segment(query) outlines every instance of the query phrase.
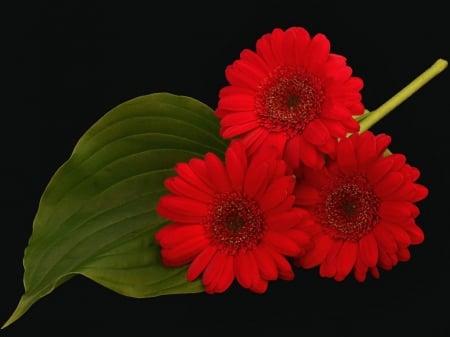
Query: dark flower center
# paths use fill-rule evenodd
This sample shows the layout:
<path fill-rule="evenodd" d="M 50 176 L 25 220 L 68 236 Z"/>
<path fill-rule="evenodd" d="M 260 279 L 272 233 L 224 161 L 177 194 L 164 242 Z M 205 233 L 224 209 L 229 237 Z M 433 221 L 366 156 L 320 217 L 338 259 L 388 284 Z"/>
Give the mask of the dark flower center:
<path fill-rule="evenodd" d="M 210 209 L 206 223 L 206 226 L 210 233 L 212 240 L 223 247 L 230 254 L 235 254 L 242 249 L 245 250 L 250 250 L 259 243 L 262 237 L 265 225 L 265 219 L 264 214 L 255 200 L 251 199 L 242 192 L 232 191 L 234 192 L 222 193 L 216 194 L 210 206 Z"/>
<path fill-rule="evenodd" d="M 374 228 L 379 219 L 378 214 L 379 200 L 371 188 L 364 176 L 354 176 L 352 177 L 342 177 L 333 182 L 323 191 L 324 195 L 324 203 L 319 206 L 318 213 L 320 222 L 329 234 L 338 239 L 357 241 L 363 236 Z"/>
<path fill-rule="evenodd" d="M 298 69 L 287 67 L 280 67 L 271 73 L 261 85 L 256 96 L 256 112 L 262 126 L 271 131 L 278 132 L 285 132 L 290 136 L 301 134 L 309 122 L 310 122 L 319 116 L 324 98 L 324 89 L 322 83 L 319 78 Z"/>

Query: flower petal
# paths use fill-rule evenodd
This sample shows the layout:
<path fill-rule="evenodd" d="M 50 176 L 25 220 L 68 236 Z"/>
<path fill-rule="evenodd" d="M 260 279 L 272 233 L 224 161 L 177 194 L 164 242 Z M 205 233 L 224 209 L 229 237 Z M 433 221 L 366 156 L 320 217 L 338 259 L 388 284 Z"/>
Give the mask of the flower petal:
<path fill-rule="evenodd" d="M 290 256 L 295 256 L 299 254 L 301 250 L 298 244 L 288 236 L 278 232 L 274 231 L 267 231 L 264 237 L 264 242 L 270 244 L 277 251 L 283 255 Z"/>
<path fill-rule="evenodd" d="M 202 279 L 205 287 L 205 291 L 208 293 L 214 293 L 216 284 L 220 281 L 220 278 L 226 262 L 227 258 L 226 253 L 220 251 L 216 251 L 216 252 L 209 262 L 204 270 Z"/>
<path fill-rule="evenodd" d="M 326 277 L 330 278 L 335 276 L 337 269 L 337 256 L 338 256 L 343 244 L 343 240 L 339 240 L 337 241 L 333 241 L 331 246 L 326 257 L 320 266 L 319 273 L 321 277 Z"/>
<path fill-rule="evenodd" d="M 209 175 L 210 180 L 214 185 L 219 192 L 227 192 L 231 191 L 231 185 L 228 176 L 227 172 L 221 160 L 215 154 L 211 153 L 207 153 L 205 156 L 205 162 Z"/>
<path fill-rule="evenodd" d="M 217 252 L 217 248 L 213 246 L 207 246 L 205 249 L 196 256 L 190 265 L 187 272 L 187 279 L 188 281 L 192 281 L 196 279 L 204 270 L 206 267 L 210 262 L 212 258 L 216 253 Z"/>
<path fill-rule="evenodd" d="M 210 203 L 212 196 L 212 194 L 205 192 L 178 176 L 170 177 L 166 179 L 164 183 L 166 188 L 174 194 L 183 197 L 188 197 L 204 203 Z"/>
<path fill-rule="evenodd" d="M 319 146 L 326 144 L 330 137 L 328 130 L 324 124 L 322 123 L 320 119 L 316 119 L 312 121 L 306 126 L 306 127 L 303 133 L 303 135 L 308 142 L 314 145 Z"/>
<path fill-rule="evenodd" d="M 362 262 L 368 267 L 373 267 L 376 265 L 378 258 L 378 247 L 376 239 L 372 233 L 368 233 L 360 239 L 359 244 L 359 254 Z"/>
<path fill-rule="evenodd" d="M 341 249 L 337 258 L 336 272 L 335 279 L 337 281 L 341 281 L 345 279 L 354 267 L 356 261 L 358 250 L 358 243 L 350 241 L 345 241 L 343 244 Z"/>
<path fill-rule="evenodd" d="M 161 228 L 155 235 L 155 239 L 159 244 L 165 248 L 171 248 L 184 242 L 185 241 L 190 240 L 196 237 L 205 236 L 204 226 L 200 224 L 172 224 Z"/>
<path fill-rule="evenodd" d="M 247 157 L 244 146 L 240 142 L 232 141 L 229 146 L 225 154 L 225 159 L 227 174 L 230 180 L 231 186 L 233 190 L 242 190 L 245 175 L 247 167 Z"/>
<path fill-rule="evenodd" d="M 198 237 L 191 238 L 176 246 L 171 248 L 167 248 L 163 247 L 161 251 L 161 256 L 164 264 L 168 266 L 181 266 L 186 264 L 190 262 L 202 251 L 209 245 L 209 241 L 206 237 L 202 236 L 196 236 Z"/>
<path fill-rule="evenodd" d="M 292 194 L 295 183 L 295 178 L 292 176 L 283 176 L 275 181 L 270 185 L 268 187 L 264 194 L 259 201 L 261 207 L 265 212 L 275 207 L 283 202 L 288 196 Z"/>
<path fill-rule="evenodd" d="M 251 288 L 252 284 L 255 277 L 255 273 L 259 273 L 256 263 L 256 259 L 248 253 L 242 253 L 235 256 L 235 263 L 234 265 L 236 278 L 240 285 L 245 288 Z"/>
<path fill-rule="evenodd" d="M 208 211 L 208 206 L 204 203 L 191 199 L 183 197 L 172 195 L 163 195 L 160 199 L 157 205 L 156 209 L 159 215 L 176 222 L 196 223 L 200 223 L 205 216 L 207 215 Z"/>
<path fill-rule="evenodd" d="M 402 174 L 398 172 L 389 172 L 389 173 L 385 175 L 381 181 L 374 185 L 374 191 L 379 197 L 384 198 L 389 195 L 393 193 L 401 187 L 404 182 L 404 179 Z"/>
<path fill-rule="evenodd" d="M 307 251 L 307 253 L 300 257 L 300 259 L 296 261 L 302 267 L 308 269 L 315 267 L 321 264 L 324 260 L 328 254 L 331 247 L 334 241 L 327 235 L 320 234 L 314 241 L 312 248 Z"/>
<path fill-rule="evenodd" d="M 225 255 L 225 260 L 223 263 L 223 268 L 220 277 L 215 279 L 215 283 L 211 283 L 210 285 L 210 289 L 215 293 L 222 293 L 228 289 L 233 282 L 234 280 L 234 258 L 231 256 L 223 254 Z"/>
<path fill-rule="evenodd" d="M 270 254 L 263 246 L 255 248 L 254 253 L 255 259 L 262 277 L 267 280 L 274 280 L 278 277 L 278 273 L 277 266 L 273 258 Z"/>

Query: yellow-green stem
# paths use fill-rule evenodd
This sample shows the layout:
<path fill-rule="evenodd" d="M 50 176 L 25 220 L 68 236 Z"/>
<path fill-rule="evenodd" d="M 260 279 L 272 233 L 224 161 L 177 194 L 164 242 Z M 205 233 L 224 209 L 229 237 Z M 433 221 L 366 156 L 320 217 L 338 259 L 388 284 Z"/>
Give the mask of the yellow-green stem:
<path fill-rule="evenodd" d="M 445 59 L 438 59 L 434 64 L 417 77 L 405 87 L 391 98 L 375 110 L 374 110 L 366 114 L 368 115 L 360 121 L 360 132 L 368 130 L 379 121 L 422 87 L 433 78 L 441 72 L 447 67 L 448 63 Z"/>

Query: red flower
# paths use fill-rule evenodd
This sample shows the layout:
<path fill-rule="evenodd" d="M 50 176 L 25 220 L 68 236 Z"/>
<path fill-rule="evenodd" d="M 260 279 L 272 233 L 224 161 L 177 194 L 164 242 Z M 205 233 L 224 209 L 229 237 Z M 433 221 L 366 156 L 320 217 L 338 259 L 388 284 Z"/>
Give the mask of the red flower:
<path fill-rule="evenodd" d="M 310 242 L 308 235 L 299 228 L 310 219 L 306 211 L 293 207 L 295 179 L 293 175 L 286 173 L 286 163 L 278 158 L 277 151 L 265 151 L 248 159 L 244 146 L 239 141 L 233 140 L 227 150 L 224 163 L 213 153 L 207 153 L 203 160 L 198 158 L 191 159 L 188 163 L 179 163 L 175 169 L 178 176 L 167 178 L 165 185 L 171 193 L 162 197 L 157 206 L 157 212 L 172 222 L 158 231 L 155 238 L 161 246 L 162 261 L 165 265 L 174 267 L 190 264 L 187 273 L 187 280 L 192 281 L 201 275 L 206 293 L 219 293 L 227 290 L 235 279 L 243 287 L 259 293 L 265 292 L 269 281 L 277 279 L 291 280 L 294 276 L 292 267 L 287 258 L 299 255 Z"/>
<path fill-rule="evenodd" d="M 227 139 L 239 136 L 252 154 L 264 143 L 276 144 L 284 154 L 284 159 L 295 168 L 302 162 L 310 167 L 321 168 L 324 163 L 324 154 L 332 153 L 338 138 L 345 137 L 348 132 L 357 132 L 360 126 L 353 117 L 364 112 L 360 91 L 364 82 L 359 78 L 351 76 L 352 70 L 346 63 L 346 59 L 342 56 L 330 53 L 330 41 L 322 34 L 317 34 L 312 38 L 304 28 L 293 27 L 284 31 L 278 28 L 271 33 L 263 35 L 256 43 L 256 52 L 246 49 L 240 54 L 240 58 L 226 68 L 225 74 L 229 84 L 220 90 L 216 116 L 221 118 L 221 136 Z"/>
<path fill-rule="evenodd" d="M 419 170 L 406 163 L 405 155 L 400 154 L 382 155 L 391 141 L 390 137 L 384 134 L 376 136 L 368 131 L 361 134 L 355 134 L 337 144 L 336 160 L 331 159 L 323 169 L 317 170 L 304 168 L 302 180 L 296 186 L 296 205 L 309 210 L 313 214 L 314 224 L 308 231 L 312 237 L 313 247 L 294 261 L 295 265 L 305 268 L 320 266 L 320 275 L 342 281 L 352 270 L 357 281 L 364 281 L 369 270 L 375 278 L 379 277 L 379 267 L 388 271 L 400 261 L 406 261 L 410 259 L 409 245 L 421 244 L 424 239 L 423 231 L 415 224 L 415 219 L 419 214 L 419 210 L 415 203 L 425 198 L 428 193 L 427 188 L 415 182 L 420 174 Z"/>

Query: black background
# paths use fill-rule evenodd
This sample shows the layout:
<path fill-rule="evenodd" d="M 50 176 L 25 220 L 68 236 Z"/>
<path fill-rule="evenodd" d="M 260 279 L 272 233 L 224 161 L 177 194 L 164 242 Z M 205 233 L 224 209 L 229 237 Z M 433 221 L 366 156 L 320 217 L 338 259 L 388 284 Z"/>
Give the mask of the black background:
<path fill-rule="evenodd" d="M 40 5 L 21 5 L 2 14 L 12 19 L 4 31 L 3 52 L 4 57 L 2 129 L 0 143 L 2 148 L 1 177 L 3 187 L 1 193 L 0 257 L 1 261 L 0 320 L 3 325 L 15 308 L 22 293 L 22 259 L 40 197 L 52 175 L 68 158 L 76 142 L 89 127 L 114 106 L 139 95 L 164 91 L 194 97 L 215 108 L 219 89 L 225 84 L 224 70 L 244 48 L 253 48 L 258 37 L 277 27 L 304 26 L 311 34 L 324 33 L 331 40 L 332 52 L 345 55 L 356 76 L 362 77 L 365 83 L 363 100 L 368 110 L 376 108 L 440 58 L 449 59 L 449 14 L 438 1 L 408 2 L 398 6 L 393 2 L 356 2 L 350 6 L 343 2 L 307 1 L 292 1 L 162 2 L 40 1 Z M 222 295 L 192 294 L 143 299 L 128 298 L 117 294 L 81 276 L 77 276 L 34 304 L 19 320 L 0 332 L 0 336 L 202 336 L 210 335 L 245 336 L 277 335 L 286 336 L 449 336 L 449 245 L 448 192 L 450 188 L 450 176 L 445 163 L 449 155 L 447 121 L 450 71 L 448 68 L 377 124 L 372 131 L 389 133 L 393 139 L 391 150 L 407 154 L 408 162 L 422 170 L 420 181 L 430 189 L 429 197 L 419 204 L 422 213 L 417 220 L 426 234 L 425 243 L 411 248 L 412 260 L 382 274 L 379 280 L 370 279 L 360 285 L 351 277 L 340 283 L 319 277 L 317 270 L 299 271 L 294 282 L 272 282 L 266 295 L 256 295 L 235 286 Z"/>

